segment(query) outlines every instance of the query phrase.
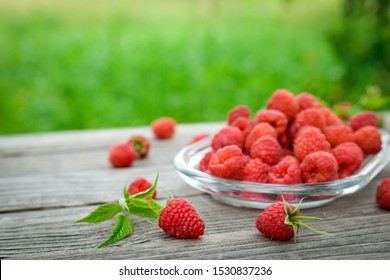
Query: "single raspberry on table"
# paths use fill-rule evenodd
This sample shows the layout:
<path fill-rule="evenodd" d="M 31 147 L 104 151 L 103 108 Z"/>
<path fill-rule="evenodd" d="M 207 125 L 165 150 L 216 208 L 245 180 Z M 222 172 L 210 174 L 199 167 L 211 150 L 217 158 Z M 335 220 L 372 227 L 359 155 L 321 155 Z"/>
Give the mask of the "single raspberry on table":
<path fill-rule="evenodd" d="M 130 195 L 134 195 L 138 193 L 143 192 L 149 189 L 153 184 L 144 178 L 142 177 L 137 177 L 136 179 L 131 182 L 128 186 L 128 191 Z M 151 198 L 154 199 L 156 199 L 157 193 L 157 191 L 155 191 L 152 196 Z"/>
<path fill-rule="evenodd" d="M 247 159 L 244 156 L 241 149 L 235 145 L 229 145 L 217 150 L 210 158 L 209 167 L 210 173 L 215 176 L 227 179 L 238 179 L 241 177 L 241 173 L 247 163 Z"/>
<path fill-rule="evenodd" d="M 151 145 L 151 144 L 150 140 L 146 137 L 142 135 L 133 135 L 128 142 L 135 150 L 137 154 L 137 157 L 142 159 L 147 157 L 149 153 Z"/>
<path fill-rule="evenodd" d="M 177 198 L 173 198 L 172 200 L 168 201 L 167 205 L 163 208 L 160 215 L 158 219 L 158 224 L 161 229 L 169 235 L 175 238 L 180 239 L 196 239 L 203 235 L 205 228 L 205 224 L 193 206 L 187 201 L 183 199 Z"/>
<path fill-rule="evenodd" d="M 331 146 L 319 128 L 313 127 L 303 127 L 304 131 L 299 132 L 294 142 L 294 154 L 299 161 L 303 161 L 305 157 L 314 152 L 321 151 L 329 152 L 331 147 Z"/>
<path fill-rule="evenodd" d="M 330 143 L 332 147 L 334 147 L 342 143 L 348 142 L 352 142 L 354 138 L 353 134 L 353 130 L 349 127 L 344 125 L 331 125 L 333 126 L 328 126 L 323 129 L 323 132 L 325 136 L 327 141 Z"/>
<path fill-rule="evenodd" d="M 376 127 L 378 124 L 378 120 L 377 115 L 373 112 L 366 111 L 355 114 L 349 120 L 350 127 L 355 131 L 365 126 L 372 126 Z"/>
<path fill-rule="evenodd" d="M 266 108 L 269 109 L 277 110 L 283 112 L 288 119 L 293 119 L 299 111 L 299 105 L 295 97 L 292 93 L 285 89 L 278 89 L 280 90 L 276 90 L 268 100 L 267 105 L 266 103 Z"/>
<path fill-rule="evenodd" d="M 338 171 L 338 177 L 341 179 L 348 177 L 352 175 L 359 169 L 363 162 L 364 158 L 363 153 L 361 149 L 356 143 L 352 142 L 345 142 L 347 143 L 342 143 L 336 146 L 332 151 L 332 153 L 336 159 L 339 168 Z"/>
<path fill-rule="evenodd" d="M 272 166 L 270 171 L 268 175 L 268 183 L 273 184 L 297 184 L 302 183 L 300 167 L 300 163 L 295 157 L 291 156 L 286 156 L 279 161 L 276 165 Z"/>
<path fill-rule="evenodd" d="M 173 118 L 169 117 L 162 117 L 153 121 L 151 125 L 152 130 L 154 134 L 157 139 L 169 139 L 173 137 L 176 129 L 176 122 Z"/>
<path fill-rule="evenodd" d="M 245 181 L 264 183 L 268 182 L 267 181 L 268 174 L 270 170 L 270 166 L 268 164 L 264 163 L 259 159 L 255 158 L 256 159 L 252 159 L 247 163 L 242 172 L 240 180 Z"/>
<path fill-rule="evenodd" d="M 326 125 L 326 121 L 324 116 L 320 110 L 321 109 L 313 108 L 309 108 L 298 113 L 295 119 L 295 125 L 299 130 L 301 127 L 308 126 L 313 126 L 323 130 Z"/>
<path fill-rule="evenodd" d="M 233 145 L 235 145 L 239 147 L 239 148 L 243 148 L 244 142 L 244 137 L 243 133 L 239 128 L 232 126 L 225 126 L 216 133 L 213 138 L 211 144 L 212 149 L 215 151 L 226 146 Z"/>
<path fill-rule="evenodd" d="M 127 143 L 120 143 L 112 146 L 109 152 L 109 161 L 113 167 L 118 168 L 128 167 L 132 165 L 136 159 L 137 158 L 137 154 L 134 148 Z"/>
<path fill-rule="evenodd" d="M 354 142 L 359 145 L 365 154 L 375 154 L 381 151 L 382 145 L 382 140 L 381 135 L 377 127 L 371 126 L 365 126 L 361 128 L 354 132 Z"/>
<path fill-rule="evenodd" d="M 251 146 L 250 155 L 253 158 L 259 158 L 265 163 L 272 166 L 273 165 L 277 164 L 282 157 L 282 152 L 283 154 L 282 148 L 278 142 L 274 137 L 270 136 L 264 136 L 259 139 Z"/>
<path fill-rule="evenodd" d="M 249 108 L 247 106 L 243 105 L 238 105 L 229 111 L 227 115 L 227 121 L 228 125 L 232 125 L 235 120 L 240 117 L 250 118 L 251 112 Z"/>
<path fill-rule="evenodd" d="M 386 178 L 385 177 L 377 187 L 376 194 L 376 202 L 378 205 L 380 207 L 384 209 L 390 210 L 390 177 Z"/>
<path fill-rule="evenodd" d="M 305 183 L 311 183 L 326 182 L 338 179 L 338 164 L 335 158 L 332 153 L 321 151 L 308 154 L 302 162 L 300 167 L 301 171 L 302 181 Z"/>
<path fill-rule="evenodd" d="M 258 123 L 258 124 L 254 126 L 252 130 L 250 131 L 245 140 L 245 148 L 247 152 L 251 152 L 250 151 L 252 144 L 262 137 L 267 135 L 276 138 L 277 134 L 275 128 L 268 123 Z"/>
<path fill-rule="evenodd" d="M 276 130 L 277 134 L 279 135 L 283 134 L 286 130 L 288 124 L 288 120 L 284 113 L 281 112 L 277 110 L 265 110 L 264 109 L 257 111 L 257 112 L 255 116 L 255 123 L 264 123 L 262 122 L 268 123 L 273 126 Z"/>
<path fill-rule="evenodd" d="M 318 108 L 322 107 L 322 106 L 312 94 L 304 92 L 302 92 L 296 96 L 296 99 L 299 106 L 300 111 L 307 110 L 305 109 L 312 108 Z"/>
<path fill-rule="evenodd" d="M 256 222 L 256 227 L 258 230 L 260 232 L 270 239 L 279 240 L 283 241 L 292 239 L 296 240 L 299 228 L 303 227 L 317 234 L 328 235 L 333 236 L 333 235 L 323 231 L 319 231 L 303 223 L 302 220 L 319 220 L 321 218 L 304 216 L 300 216 L 300 202 L 296 208 L 285 201 L 284 197 L 282 202 L 277 202 L 270 205 L 266 207 L 262 213 L 257 217 Z"/>

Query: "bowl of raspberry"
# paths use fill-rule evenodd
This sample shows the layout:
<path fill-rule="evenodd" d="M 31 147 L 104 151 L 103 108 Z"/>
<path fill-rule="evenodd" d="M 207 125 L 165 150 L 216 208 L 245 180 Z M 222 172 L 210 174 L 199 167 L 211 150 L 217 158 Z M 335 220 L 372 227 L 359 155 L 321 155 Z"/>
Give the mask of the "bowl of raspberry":
<path fill-rule="evenodd" d="M 282 197 L 291 204 L 297 204 L 301 201 L 301 208 L 310 208 L 322 206 L 344 196 L 352 194 L 367 186 L 372 179 L 390 162 L 390 133 L 377 127 L 378 120 L 374 112 L 361 112 L 342 120 L 332 110 L 318 103 L 313 95 L 304 92 L 296 96 L 286 90 L 277 90 L 268 101 L 265 108 L 259 109 L 252 119 L 249 107 L 240 104 L 228 112 L 226 125 L 214 134 L 182 148 L 174 157 L 174 167 L 187 184 L 210 195 L 215 199 L 234 206 L 264 209 L 269 205 L 278 201 L 282 201 Z"/>

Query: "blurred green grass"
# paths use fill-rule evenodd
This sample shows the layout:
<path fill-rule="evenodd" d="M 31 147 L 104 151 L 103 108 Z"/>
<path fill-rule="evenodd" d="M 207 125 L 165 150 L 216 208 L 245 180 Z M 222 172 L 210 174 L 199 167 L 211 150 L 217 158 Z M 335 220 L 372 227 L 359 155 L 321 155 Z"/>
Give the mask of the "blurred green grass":
<path fill-rule="evenodd" d="M 45 131 L 148 125 L 155 118 L 168 115 L 176 118 L 178 122 L 218 121 L 224 119 L 228 110 L 238 104 L 247 104 L 254 112 L 264 105 L 267 98 L 278 88 L 286 88 L 297 94 L 302 91 L 308 91 L 330 102 L 328 96 L 334 96 L 342 70 L 324 35 L 337 16 L 339 1 L 316 1 L 314 5 L 310 0 L 282 1 L 194 1 L 148 1 L 102 0 L 98 1 L 0 0 L 0 134 L 6 134 Z M 354 96 L 339 96 L 350 99 Z"/>

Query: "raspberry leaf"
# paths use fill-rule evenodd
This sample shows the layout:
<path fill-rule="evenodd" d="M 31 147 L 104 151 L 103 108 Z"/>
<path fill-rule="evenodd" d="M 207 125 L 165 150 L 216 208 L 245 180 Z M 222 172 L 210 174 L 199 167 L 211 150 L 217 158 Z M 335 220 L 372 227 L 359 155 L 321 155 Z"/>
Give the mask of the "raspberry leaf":
<path fill-rule="evenodd" d="M 130 195 L 127 189 L 127 187 L 125 184 L 123 191 L 125 201 L 127 204 L 130 200 Z"/>
<path fill-rule="evenodd" d="M 113 229 L 112 228 L 112 233 L 110 237 L 105 241 L 98 246 L 98 248 L 100 248 L 119 241 L 123 239 L 132 234 L 133 230 L 132 223 L 129 217 L 128 217 L 124 215 L 119 215 L 116 220 L 116 222 Z"/>
<path fill-rule="evenodd" d="M 76 221 L 76 223 L 80 223 L 84 222 L 89 223 L 93 223 L 97 224 L 110 219 L 123 210 L 121 206 L 115 203 L 106 203 L 108 204 L 101 205 L 87 216 L 83 218 Z"/>
<path fill-rule="evenodd" d="M 133 197 L 138 199 L 142 199 L 151 198 L 153 195 L 157 187 L 159 175 L 157 174 L 155 181 L 151 187 L 145 191 L 144 192 L 140 192 L 132 196 Z"/>
<path fill-rule="evenodd" d="M 134 214 L 141 217 L 156 218 L 158 218 L 161 211 L 163 207 L 157 202 L 151 199 L 146 200 L 134 198 L 131 198 L 129 202 L 127 205 L 130 213 Z"/>

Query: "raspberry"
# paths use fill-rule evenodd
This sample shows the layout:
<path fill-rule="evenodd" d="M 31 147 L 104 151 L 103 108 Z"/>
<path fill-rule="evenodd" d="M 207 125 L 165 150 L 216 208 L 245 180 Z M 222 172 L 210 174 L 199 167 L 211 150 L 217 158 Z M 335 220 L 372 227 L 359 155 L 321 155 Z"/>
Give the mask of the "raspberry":
<path fill-rule="evenodd" d="M 244 138 L 243 133 L 239 128 L 232 126 L 226 126 L 217 132 L 217 133 L 213 138 L 211 144 L 212 149 L 215 151 L 226 146 L 233 145 L 235 145 L 239 147 L 239 148 L 243 148 Z"/>
<path fill-rule="evenodd" d="M 197 135 L 192 138 L 188 143 L 188 145 L 189 145 L 204 139 L 208 137 L 210 135 L 207 133 L 201 133 Z"/>
<path fill-rule="evenodd" d="M 256 114 L 255 119 L 255 123 L 261 123 L 263 122 L 268 123 L 273 126 L 276 130 L 277 134 L 279 135 L 283 134 L 286 130 L 288 124 L 288 120 L 286 116 L 281 112 L 276 110 L 259 110 Z"/>
<path fill-rule="evenodd" d="M 298 129 L 299 129 L 304 126 L 313 126 L 318 128 L 322 130 L 326 125 L 326 121 L 324 116 L 320 110 L 315 108 L 310 108 L 305 110 L 298 113 L 295 120 L 295 124 Z"/>
<path fill-rule="evenodd" d="M 227 117 L 227 121 L 228 125 L 232 125 L 232 124 L 237 118 L 241 117 L 250 118 L 251 112 L 249 108 L 247 106 L 243 105 L 238 105 L 228 112 Z"/>
<path fill-rule="evenodd" d="M 245 150 L 249 152 L 254 142 L 262 137 L 267 135 L 271 136 L 275 138 L 277 137 L 277 134 L 275 128 L 268 123 L 259 123 L 251 130 L 246 138 L 245 143 Z"/>
<path fill-rule="evenodd" d="M 231 125 L 238 128 L 243 132 L 244 138 L 247 136 L 254 126 L 254 124 L 252 120 L 246 117 L 245 117 L 239 116 L 241 117 L 236 118 Z"/>
<path fill-rule="evenodd" d="M 271 197 L 268 195 L 263 193 L 259 193 L 246 191 L 241 191 L 239 195 L 238 196 L 240 199 L 256 201 L 263 201 L 261 202 L 267 201 L 271 201 Z"/>
<path fill-rule="evenodd" d="M 209 164 L 209 169 L 212 175 L 223 178 L 228 179 L 236 179 L 240 177 L 241 173 L 245 166 L 247 162 L 243 154 L 241 149 L 235 145 L 230 145 L 222 148 L 218 150 L 211 156 Z"/>
<path fill-rule="evenodd" d="M 215 152 L 214 151 L 210 151 L 206 153 L 200 161 L 199 166 L 199 170 L 206 173 L 210 173 L 209 168 L 209 164 L 211 157 Z"/>
<path fill-rule="evenodd" d="M 283 148 L 287 149 L 291 149 L 291 144 L 292 144 L 287 134 L 288 133 L 284 133 L 278 136 L 279 145 L 280 144 Z"/>
<path fill-rule="evenodd" d="M 161 229 L 169 235 L 175 238 L 180 239 L 196 239 L 204 234 L 205 226 L 204 222 L 191 204 L 185 200 L 177 198 L 174 198 L 168 202 L 168 203 L 162 210 L 158 220 L 158 224 Z"/>
<path fill-rule="evenodd" d="M 333 111 L 328 108 L 319 108 L 319 109 L 322 113 L 325 119 L 325 124 L 326 126 L 339 125 L 344 125 L 343 121 L 338 117 L 336 115 Z"/>
<path fill-rule="evenodd" d="M 266 105 L 266 108 L 269 109 L 277 110 L 283 112 L 288 119 L 293 119 L 299 111 L 299 105 L 297 101 L 292 93 L 284 89 L 280 89 L 280 90 L 275 91 L 269 99 Z"/>
<path fill-rule="evenodd" d="M 128 142 L 135 150 L 137 154 L 137 157 L 142 159 L 147 157 L 148 156 L 151 144 L 149 139 L 147 137 L 140 135 L 133 135 Z"/>
<path fill-rule="evenodd" d="M 379 207 L 390 210 L 390 178 L 386 178 L 382 180 L 382 181 L 378 186 L 376 192 L 376 201 Z"/>
<path fill-rule="evenodd" d="M 259 158 L 265 163 L 272 166 L 279 162 L 282 156 L 282 149 L 280 145 L 276 139 L 274 137 L 270 136 L 263 136 L 254 143 L 251 147 L 250 154 L 252 158 Z"/>
<path fill-rule="evenodd" d="M 268 183 L 275 184 L 297 184 L 302 182 L 301 178 L 300 163 L 295 157 L 291 156 L 287 156 L 282 158 L 279 163 L 273 166 L 272 167 L 268 175 Z"/>
<path fill-rule="evenodd" d="M 350 118 L 349 123 L 351 128 L 355 131 L 365 126 L 372 126 L 376 127 L 378 123 L 378 119 L 376 114 L 372 112 L 360 112 Z"/>
<path fill-rule="evenodd" d="M 138 177 L 128 185 L 128 191 L 130 195 L 134 195 L 140 192 L 143 192 L 149 189 L 153 184 L 142 177 Z M 151 198 L 154 199 L 156 199 L 157 193 L 157 191 L 155 191 L 152 196 Z"/>
<path fill-rule="evenodd" d="M 335 158 L 331 153 L 322 151 L 318 151 L 310 154 L 302 161 L 301 166 L 301 171 L 302 181 L 306 183 L 310 183 L 325 182 L 334 180 L 338 179 L 338 166 L 337 162 Z"/>
<path fill-rule="evenodd" d="M 335 147 L 332 151 L 332 153 L 336 159 L 339 167 L 338 172 L 338 177 L 341 179 L 350 176 L 357 171 L 360 167 L 364 159 L 362 150 L 358 145 L 352 142 L 345 142 L 347 143 L 342 143 Z"/>
<path fill-rule="evenodd" d="M 305 110 L 309 108 L 318 108 L 322 107 L 321 105 L 312 94 L 304 92 L 302 92 L 296 96 L 296 99 L 299 106 L 300 110 L 301 111 Z"/>
<path fill-rule="evenodd" d="M 133 147 L 131 146 L 127 143 L 119 143 L 111 147 L 109 154 L 109 161 L 113 167 L 119 168 L 123 167 L 127 167 L 131 166 L 136 159 L 137 158 L 137 154 Z"/>
<path fill-rule="evenodd" d="M 381 149 L 382 143 L 381 135 L 379 131 L 376 127 L 372 126 L 365 126 L 361 128 L 354 132 L 354 142 L 360 146 L 365 154 L 374 154 L 378 153 Z"/>
<path fill-rule="evenodd" d="M 176 121 L 172 118 L 168 117 L 163 117 L 158 119 L 157 119 L 152 122 L 151 127 L 154 134 L 157 139 L 168 139 L 173 137 L 175 132 L 176 125 Z"/>
<path fill-rule="evenodd" d="M 262 183 L 266 183 L 267 181 L 267 177 L 270 170 L 270 166 L 267 164 L 263 163 L 260 159 L 256 158 L 255 159 L 251 159 L 246 165 L 242 172 L 240 180 L 244 181 L 257 182 Z"/>
<path fill-rule="evenodd" d="M 353 140 L 353 131 L 351 128 L 344 125 L 331 125 L 333 126 L 329 126 L 325 127 L 323 131 L 325 136 L 327 140 L 331 145 L 333 147 L 334 147 L 342 143 L 348 142 L 352 142 Z"/>
<path fill-rule="evenodd" d="M 320 129 L 315 127 L 308 127 L 299 133 L 294 142 L 294 154 L 299 161 L 303 161 L 305 157 L 314 152 L 320 151 L 324 151 L 326 152 L 330 151 L 331 146 L 327 140 L 326 141 L 325 135 L 321 133 Z"/>

